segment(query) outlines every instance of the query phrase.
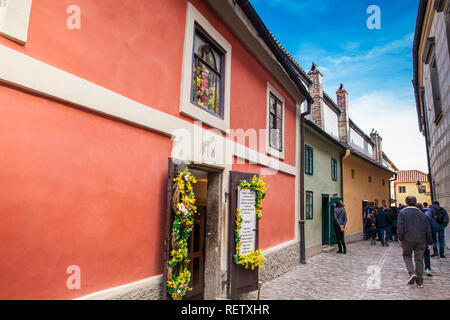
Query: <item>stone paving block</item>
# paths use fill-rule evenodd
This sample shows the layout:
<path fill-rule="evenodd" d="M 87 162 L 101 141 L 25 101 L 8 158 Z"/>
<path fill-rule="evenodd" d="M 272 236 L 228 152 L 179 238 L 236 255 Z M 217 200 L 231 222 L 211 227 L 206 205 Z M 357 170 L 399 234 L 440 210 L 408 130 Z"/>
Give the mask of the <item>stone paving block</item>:
<path fill-rule="evenodd" d="M 402 250 L 399 243 L 391 243 L 389 247 L 383 247 L 379 245 L 371 246 L 367 241 L 348 243 L 348 254 L 344 255 L 335 253 L 334 251 L 321 253 L 308 259 L 306 264 L 299 264 L 284 274 L 270 281 L 264 282 L 261 291 L 261 300 L 325 300 L 329 299 L 348 300 L 425 300 L 429 299 L 438 300 L 450 300 L 450 258 L 432 258 L 431 263 L 433 277 L 424 276 L 424 288 L 420 289 L 407 283 L 408 275 L 402 257 Z M 248 294 L 245 299 L 256 299 L 257 291 Z"/>

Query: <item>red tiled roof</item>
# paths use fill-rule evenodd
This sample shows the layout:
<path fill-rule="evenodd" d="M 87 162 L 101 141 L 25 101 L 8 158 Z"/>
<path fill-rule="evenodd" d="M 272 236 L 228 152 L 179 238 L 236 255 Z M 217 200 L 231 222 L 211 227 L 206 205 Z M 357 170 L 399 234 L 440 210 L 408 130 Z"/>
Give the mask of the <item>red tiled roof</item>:
<path fill-rule="evenodd" d="M 428 175 L 418 170 L 399 170 L 396 182 L 415 182 L 419 181 L 424 182 L 428 182 Z"/>

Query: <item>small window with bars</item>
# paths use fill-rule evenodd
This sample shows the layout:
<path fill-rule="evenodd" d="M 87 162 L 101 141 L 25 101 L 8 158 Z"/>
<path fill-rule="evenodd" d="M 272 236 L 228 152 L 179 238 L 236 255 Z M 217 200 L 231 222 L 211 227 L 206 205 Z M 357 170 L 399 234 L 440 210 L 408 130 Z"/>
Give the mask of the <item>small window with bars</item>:
<path fill-rule="evenodd" d="M 399 186 L 398 189 L 399 193 L 406 193 L 406 186 Z"/>
<path fill-rule="evenodd" d="M 338 177 L 337 168 L 337 160 L 335 158 L 331 158 L 331 177 L 333 181 L 337 181 Z"/>
<path fill-rule="evenodd" d="M 306 191 L 306 201 L 305 203 L 306 207 L 305 214 L 305 218 L 308 220 L 312 220 L 313 218 L 313 192 L 311 191 Z"/>
<path fill-rule="evenodd" d="M 313 148 L 307 145 L 305 145 L 305 173 L 311 175 L 313 175 Z"/>

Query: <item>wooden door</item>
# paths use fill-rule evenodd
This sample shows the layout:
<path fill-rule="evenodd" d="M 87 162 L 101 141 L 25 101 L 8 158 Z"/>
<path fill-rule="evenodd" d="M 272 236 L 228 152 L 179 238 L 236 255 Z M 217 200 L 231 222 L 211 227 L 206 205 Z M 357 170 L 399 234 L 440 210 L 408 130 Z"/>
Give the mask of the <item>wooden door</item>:
<path fill-rule="evenodd" d="M 230 174 L 230 186 L 229 209 L 229 229 L 228 233 L 229 237 L 229 252 L 228 256 L 229 264 L 228 272 L 229 288 L 229 297 L 234 298 L 241 294 L 252 291 L 257 290 L 258 286 L 258 267 L 254 270 L 246 269 L 242 266 L 236 264 L 233 256 L 236 252 L 235 235 L 236 221 L 235 221 L 237 205 L 237 198 L 238 194 L 237 187 L 242 181 L 247 179 L 250 180 L 257 174 L 231 171 Z M 256 224 L 256 234 L 255 251 L 259 246 L 259 224 L 257 219 Z"/>
<path fill-rule="evenodd" d="M 167 269 L 170 256 L 171 230 L 174 219 L 174 213 L 172 209 L 172 204 L 173 190 L 174 184 L 173 180 L 179 172 L 181 172 L 186 168 L 186 163 L 169 158 L 168 169 L 168 177 L 166 193 L 167 196 L 166 201 L 165 229 L 164 236 L 163 261 L 163 282 L 162 299 L 165 300 L 172 299 L 167 293 L 167 289 L 168 271 Z"/>
<path fill-rule="evenodd" d="M 194 226 L 189 241 L 189 252 L 188 257 L 190 261 L 190 267 L 191 277 L 190 286 L 193 290 L 186 294 L 185 299 L 203 299 L 204 289 L 204 278 L 205 244 L 205 230 L 206 206 L 197 206 L 197 214 L 194 219 Z"/>

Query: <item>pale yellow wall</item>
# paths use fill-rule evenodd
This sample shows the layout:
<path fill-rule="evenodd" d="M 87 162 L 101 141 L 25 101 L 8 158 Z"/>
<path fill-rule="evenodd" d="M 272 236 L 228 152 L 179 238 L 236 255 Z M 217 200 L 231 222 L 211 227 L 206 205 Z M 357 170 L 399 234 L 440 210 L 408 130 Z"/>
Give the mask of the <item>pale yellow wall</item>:
<path fill-rule="evenodd" d="M 420 203 L 427 202 L 429 206 L 430 204 L 431 206 L 431 202 L 430 187 L 429 182 L 421 182 L 421 184 L 426 186 L 426 192 L 428 193 L 419 193 L 417 189 L 416 183 L 403 183 L 399 182 L 398 184 L 397 182 L 393 185 L 395 185 L 395 189 L 396 201 L 397 205 L 401 204 L 405 204 L 405 198 L 408 196 L 414 196 L 417 198 L 417 202 Z M 405 186 L 406 188 L 406 193 L 399 193 L 399 186 Z"/>
<path fill-rule="evenodd" d="M 389 206 L 390 195 L 389 188 L 390 190 L 389 179 L 393 176 L 387 172 L 353 155 L 351 155 L 343 160 L 343 192 L 347 215 L 348 220 L 345 234 L 350 235 L 358 233 L 362 233 L 363 229 L 362 212 L 362 201 L 367 200 L 373 203 L 377 198 L 380 207 L 383 199 Z M 355 169 L 355 176 L 352 180 L 351 169 Z M 367 180 L 370 175 L 372 179 L 371 183 Z M 382 179 L 385 179 L 385 186 L 382 185 Z"/>

